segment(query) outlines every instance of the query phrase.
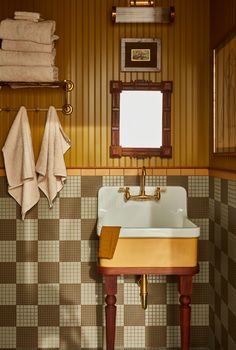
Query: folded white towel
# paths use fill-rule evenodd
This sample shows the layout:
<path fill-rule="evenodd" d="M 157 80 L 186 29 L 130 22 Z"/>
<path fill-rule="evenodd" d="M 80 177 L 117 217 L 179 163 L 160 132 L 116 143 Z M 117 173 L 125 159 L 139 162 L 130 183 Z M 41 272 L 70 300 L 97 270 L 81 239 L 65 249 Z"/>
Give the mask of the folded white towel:
<path fill-rule="evenodd" d="M 55 64 L 55 60 L 56 50 L 54 49 L 52 53 L 44 53 L 40 52 L 34 53 L 30 52 L 12 51 L 8 51 L 0 49 L 0 66 L 52 66 Z"/>
<path fill-rule="evenodd" d="M 40 21 L 37 19 L 32 18 L 28 17 L 20 16 L 14 16 L 14 20 L 22 20 L 26 21 L 35 22 L 35 23 Z"/>
<path fill-rule="evenodd" d="M 51 44 L 45 44 L 35 43 L 31 41 L 8 40 L 2 40 L 2 42 L 1 46 L 2 50 L 16 51 L 27 52 L 41 52 L 50 53 L 53 51 L 54 47 L 54 42 Z"/>
<path fill-rule="evenodd" d="M 2 149 L 3 153 L 8 184 L 8 192 L 16 201 L 21 207 L 22 219 L 24 219 L 26 212 L 32 208 L 39 200 L 40 196 L 37 182 L 37 178 L 35 168 L 35 163 L 30 128 L 27 113 L 25 107 L 22 106 L 19 111 L 12 125 L 5 143 Z"/>
<path fill-rule="evenodd" d="M 23 81 L 24 82 L 48 82 L 57 81 L 58 79 L 58 68 L 54 66 L 50 67 L 40 66 L 0 66 L 0 81 L 19 82 Z"/>
<path fill-rule="evenodd" d="M 36 23 L 28 21 L 21 20 L 7 19 L 3 19 L 0 24 L 0 39 L 19 40 L 27 40 L 39 43 L 48 44 L 52 43 L 53 39 L 53 35 L 55 31 L 56 26 L 56 22 L 52 20 L 43 21 Z"/>
<path fill-rule="evenodd" d="M 14 16 L 21 16 L 29 18 L 38 19 L 40 19 L 40 13 L 33 12 L 19 11 L 15 11 L 14 14 Z"/>
<path fill-rule="evenodd" d="M 65 163 L 64 160 L 64 155 L 70 147 L 70 141 L 64 132 L 58 118 L 57 113 L 54 107 L 50 106 L 48 111 L 46 124 L 44 133 L 40 152 L 38 160 L 36 164 L 36 170 L 39 175 L 38 178 L 38 185 L 48 199 L 50 208 L 53 204 L 53 201 L 56 197 L 58 192 L 62 189 L 67 176 Z"/>

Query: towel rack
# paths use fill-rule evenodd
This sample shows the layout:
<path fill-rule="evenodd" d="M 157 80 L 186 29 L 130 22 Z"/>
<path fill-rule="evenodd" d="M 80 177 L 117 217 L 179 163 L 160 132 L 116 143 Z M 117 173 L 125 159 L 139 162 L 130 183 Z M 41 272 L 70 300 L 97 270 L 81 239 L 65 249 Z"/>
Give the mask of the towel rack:
<path fill-rule="evenodd" d="M 63 89 L 65 93 L 65 101 L 64 105 L 60 108 L 56 108 L 57 111 L 61 111 L 66 115 L 71 115 L 73 111 L 73 107 L 70 103 L 70 94 L 74 87 L 74 83 L 70 80 L 62 80 L 64 81 L 46 82 L 10 82 L 0 81 L 0 87 L 6 87 L 4 86 L 10 87 L 23 88 L 38 87 L 55 88 L 59 87 L 63 88 Z M 9 112 L 10 111 L 18 111 L 19 109 L 20 108 L 3 107 L 1 109 L 0 107 L 0 112 L 5 111 Z M 34 111 L 37 112 L 42 111 L 46 111 L 49 109 L 45 108 L 41 108 L 37 107 L 35 108 L 30 108 L 26 110 L 30 111 Z"/>

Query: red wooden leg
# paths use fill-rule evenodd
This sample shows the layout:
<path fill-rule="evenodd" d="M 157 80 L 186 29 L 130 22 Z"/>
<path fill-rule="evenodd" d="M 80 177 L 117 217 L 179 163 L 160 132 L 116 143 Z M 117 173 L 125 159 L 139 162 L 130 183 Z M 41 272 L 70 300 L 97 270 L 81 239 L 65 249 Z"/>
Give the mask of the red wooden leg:
<path fill-rule="evenodd" d="M 191 309 L 190 305 L 191 301 L 190 295 L 192 294 L 192 278 L 191 274 L 186 276 L 179 276 L 179 280 L 180 306 L 180 313 L 181 335 L 181 350 L 189 350 L 190 342 L 190 325 L 191 313 Z"/>
<path fill-rule="evenodd" d="M 105 308 L 106 318 L 106 349 L 109 350 L 114 350 L 115 338 L 116 316 L 116 308 L 115 304 L 116 302 L 116 298 L 115 294 L 117 293 L 117 276 L 104 276 L 105 278 L 105 290 L 106 296 L 105 300 L 106 304 L 107 304 Z"/>

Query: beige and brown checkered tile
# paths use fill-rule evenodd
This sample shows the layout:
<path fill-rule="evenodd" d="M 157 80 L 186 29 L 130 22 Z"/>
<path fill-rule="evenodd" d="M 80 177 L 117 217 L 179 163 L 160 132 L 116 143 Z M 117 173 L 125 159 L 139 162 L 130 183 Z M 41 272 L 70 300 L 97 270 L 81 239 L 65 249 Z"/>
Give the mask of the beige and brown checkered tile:
<path fill-rule="evenodd" d="M 103 335 L 102 337 L 103 331 L 102 326 L 81 326 L 81 348 L 84 349 L 84 348 L 91 349 L 101 348 L 102 346 Z"/>
<path fill-rule="evenodd" d="M 40 241 L 55 240 L 59 240 L 59 235 L 60 221 L 57 219 L 39 219 L 38 222 L 38 240 Z"/>
<path fill-rule="evenodd" d="M 101 325 L 103 324 L 103 305 L 81 305 L 81 315 L 83 315 L 83 317 L 81 317 L 81 325 L 84 326 L 97 326 L 98 324 Z M 118 327 L 119 323 L 119 321 L 117 324 Z"/>
<path fill-rule="evenodd" d="M 60 213 L 58 219 L 59 217 L 62 219 L 80 219 L 81 217 L 81 198 L 60 198 Z"/>
<path fill-rule="evenodd" d="M 81 197 L 81 177 L 79 176 L 69 176 L 68 178 L 67 176 L 66 182 L 63 188 L 60 192 L 59 194 L 60 198 L 77 198 Z"/>
<path fill-rule="evenodd" d="M 39 262 L 38 265 L 38 283 L 44 284 L 43 283 L 49 284 L 50 283 L 59 283 L 59 263 L 55 262 Z"/>
<path fill-rule="evenodd" d="M 60 350 L 65 350 L 72 349 L 72 350 L 81 348 L 81 328 L 79 327 L 60 327 Z"/>
<path fill-rule="evenodd" d="M 81 180 L 81 194 L 82 198 L 91 197 L 97 197 L 98 191 L 101 186 L 102 188 L 102 184 L 103 180 L 101 176 L 83 176 Z"/>
<path fill-rule="evenodd" d="M 59 224 L 59 239 L 62 241 L 80 241 L 81 239 L 81 219 L 60 219 Z"/>
<path fill-rule="evenodd" d="M 67 182 L 54 204 L 53 208 L 49 209 L 47 199 L 42 195 L 38 204 L 28 214 L 25 221 L 21 221 L 20 208 L 8 194 L 5 178 L 0 178 L 0 304 L 1 311 L 0 330 L 0 349 L 33 350 L 47 350 L 102 349 L 104 345 L 104 303 L 102 277 L 97 272 L 97 258 L 98 238 L 96 232 L 97 206 L 97 193 L 101 186 L 139 185 L 140 180 L 139 176 L 72 176 L 67 178 Z M 151 186 L 164 185 L 181 185 L 187 189 L 189 197 L 189 215 L 201 229 L 201 238 L 199 242 L 200 273 L 194 279 L 192 302 L 192 349 L 208 349 L 208 306 L 207 295 L 209 279 L 209 262 L 208 237 L 214 248 L 213 261 L 218 256 L 221 264 L 216 262 L 214 276 L 214 302 L 210 310 L 210 320 L 214 319 L 214 326 L 220 325 L 221 338 L 228 333 L 227 344 L 232 348 L 235 336 L 229 323 L 235 324 L 235 310 L 232 306 L 235 288 L 235 269 L 234 248 L 226 246 L 224 236 L 230 230 L 229 240 L 234 243 L 236 196 L 231 192 L 235 190 L 235 182 L 218 180 L 208 183 L 208 178 L 200 176 L 147 176 L 146 184 Z M 178 295 L 176 279 L 153 275 L 148 277 L 148 309 L 144 312 L 141 307 L 139 291 L 135 276 L 121 276 L 118 280 L 117 307 L 116 349 L 178 349 L 180 341 L 178 310 Z M 208 222 L 210 205 L 210 216 L 220 228 L 217 240 L 212 234 Z M 216 319 L 221 317 L 222 321 L 217 323 Z M 218 294 L 221 293 L 222 301 Z"/>
<path fill-rule="evenodd" d="M 103 182 L 102 186 L 124 186 L 124 176 L 103 176 Z"/>
<path fill-rule="evenodd" d="M 60 331 L 59 327 L 52 326 L 48 326 L 46 327 L 38 327 L 38 347 L 42 349 L 59 349 L 60 345 Z"/>
<path fill-rule="evenodd" d="M 51 283 L 49 284 L 38 284 L 38 305 L 59 305 L 60 303 L 60 286 L 59 284 Z"/>
<path fill-rule="evenodd" d="M 22 241 L 37 241 L 38 239 L 38 220 L 34 219 L 28 219 L 23 221 L 21 220 L 17 220 L 16 223 L 16 236 L 17 240 Z"/>
<path fill-rule="evenodd" d="M 58 326 L 59 328 L 60 322 L 60 306 L 58 305 L 39 305 L 38 308 L 38 324 L 39 326 L 50 327 Z"/>
<path fill-rule="evenodd" d="M 15 290 L 16 296 L 16 304 L 19 305 L 37 305 L 38 303 L 38 284 L 34 283 L 36 284 L 31 283 L 29 284 L 19 284 L 19 282 L 16 286 L 16 292 Z"/>
<path fill-rule="evenodd" d="M 38 242 L 36 241 L 17 241 L 16 244 L 16 261 L 19 262 L 37 262 L 38 260 Z"/>
<path fill-rule="evenodd" d="M 210 283 L 211 287 L 210 314 L 210 325 L 211 333 L 210 346 L 211 350 L 216 349 L 232 349 L 236 348 L 236 338 L 235 334 L 236 324 L 236 310 L 235 306 L 236 288 L 236 254 L 235 245 L 236 241 L 235 236 L 236 208 L 235 204 L 236 192 L 236 182 L 223 180 L 218 178 L 210 178 L 210 201 L 211 205 L 210 228 Z"/>
<path fill-rule="evenodd" d="M 96 231 L 96 226 L 97 220 L 95 219 L 82 219 L 81 222 L 81 239 L 84 240 L 98 240 L 98 237 Z"/>
<path fill-rule="evenodd" d="M 80 262 L 81 260 L 81 245 L 80 241 L 77 241 L 69 240 L 67 241 L 60 241 L 59 246 L 60 262 Z"/>
<path fill-rule="evenodd" d="M 0 241 L 15 241 L 16 239 L 16 220 L 12 219 L 0 219 Z"/>

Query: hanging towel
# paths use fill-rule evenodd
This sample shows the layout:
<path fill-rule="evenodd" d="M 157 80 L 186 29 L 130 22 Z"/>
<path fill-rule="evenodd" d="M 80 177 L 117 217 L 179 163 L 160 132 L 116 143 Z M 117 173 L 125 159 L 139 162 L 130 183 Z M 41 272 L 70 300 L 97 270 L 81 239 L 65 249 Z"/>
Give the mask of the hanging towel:
<path fill-rule="evenodd" d="M 46 196 L 49 202 L 49 206 L 52 207 L 53 201 L 57 195 L 57 194 L 63 187 L 67 176 L 65 163 L 64 160 L 64 155 L 70 147 L 70 141 L 64 132 L 58 118 L 57 113 L 54 107 L 50 106 L 48 111 L 46 124 L 39 156 L 36 166 L 36 170 L 39 175 L 38 178 L 38 186 Z"/>
<path fill-rule="evenodd" d="M 37 182 L 37 178 L 35 168 L 35 163 L 30 128 L 27 113 L 25 107 L 22 106 L 19 111 L 12 125 L 5 143 L 2 150 L 3 152 L 5 166 L 8 183 L 8 192 L 16 201 L 21 207 L 22 220 L 24 219 L 27 211 L 29 210 L 39 201 L 40 195 Z"/>
<path fill-rule="evenodd" d="M 25 52 L 26 51 L 27 53 L 32 52 L 36 53 L 37 52 L 41 52 L 50 53 L 53 51 L 54 47 L 54 42 L 51 44 L 45 44 L 35 43 L 31 41 L 10 40 L 5 39 L 7 40 L 2 40 L 1 46 L 2 50 L 17 51 Z"/>
<path fill-rule="evenodd" d="M 54 39 L 53 35 L 55 31 L 56 26 L 56 22 L 52 20 L 49 20 L 36 23 L 28 21 L 21 20 L 7 19 L 3 19 L 0 24 L 0 39 L 19 40 L 27 40 L 39 43 L 47 44 L 51 44 Z"/>
<path fill-rule="evenodd" d="M 99 258 L 103 258 L 112 259 L 115 251 L 118 240 L 121 227 L 115 226 L 103 226 L 101 230 L 101 233 L 99 239 L 99 251 L 98 256 Z"/>
<path fill-rule="evenodd" d="M 50 67 L 42 66 L 0 66 L 0 81 L 19 82 L 50 82 L 57 81 L 58 79 L 58 68 L 55 66 Z"/>
<path fill-rule="evenodd" d="M 30 52 L 12 51 L 8 51 L 0 49 L 0 66 L 53 66 L 55 62 L 56 50 L 54 49 L 52 53 L 34 52 L 36 53 Z"/>

